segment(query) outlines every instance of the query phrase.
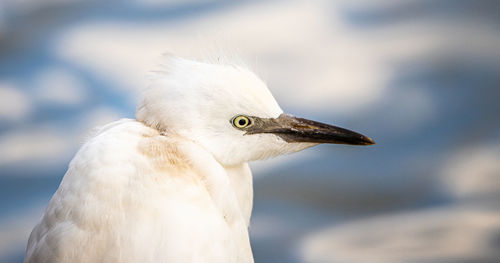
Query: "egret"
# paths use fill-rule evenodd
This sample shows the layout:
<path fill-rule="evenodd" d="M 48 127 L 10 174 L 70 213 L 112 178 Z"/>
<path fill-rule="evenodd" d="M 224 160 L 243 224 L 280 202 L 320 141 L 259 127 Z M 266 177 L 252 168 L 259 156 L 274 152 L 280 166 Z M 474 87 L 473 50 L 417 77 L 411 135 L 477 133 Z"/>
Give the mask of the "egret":
<path fill-rule="evenodd" d="M 59 187 L 50 201 L 43 216 L 30 234 L 24 262 L 254 262 L 248 232 L 253 196 L 252 175 L 247 162 L 295 152 L 322 143 L 369 145 L 374 143 L 370 138 L 350 130 L 284 114 L 263 81 L 245 67 L 228 63 L 202 62 L 171 56 L 166 59 L 164 68 L 144 91 L 134 119 L 122 119 L 99 128 L 74 156 Z"/>

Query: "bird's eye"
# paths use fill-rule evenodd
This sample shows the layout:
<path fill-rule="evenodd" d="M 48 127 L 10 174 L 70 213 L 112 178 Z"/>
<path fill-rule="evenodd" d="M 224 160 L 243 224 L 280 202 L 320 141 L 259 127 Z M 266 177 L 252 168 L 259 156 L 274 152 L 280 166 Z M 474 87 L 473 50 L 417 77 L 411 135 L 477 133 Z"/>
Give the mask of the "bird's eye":
<path fill-rule="evenodd" d="M 251 124 L 251 120 L 246 116 L 242 115 L 237 115 L 232 119 L 232 123 L 234 127 L 241 129 L 246 127 L 250 125 Z"/>

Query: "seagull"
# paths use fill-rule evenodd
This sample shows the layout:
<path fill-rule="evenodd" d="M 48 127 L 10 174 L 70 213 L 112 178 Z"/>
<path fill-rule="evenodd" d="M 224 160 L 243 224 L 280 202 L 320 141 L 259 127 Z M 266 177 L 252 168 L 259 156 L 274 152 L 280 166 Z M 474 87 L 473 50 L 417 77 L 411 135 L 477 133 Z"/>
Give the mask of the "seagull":
<path fill-rule="evenodd" d="M 53 262 L 236 262 L 254 262 L 248 232 L 253 200 L 252 174 L 247 162 L 295 152 L 322 143 L 361 145 L 374 145 L 373 140 L 353 131 L 283 113 L 265 83 L 246 67 L 230 63 L 199 61 L 172 56 L 164 59 L 164 67 L 144 90 L 134 119 L 122 119 L 108 124 L 96 130 L 71 161 L 59 187 L 51 199 L 43 216 L 30 234 L 24 262 L 28 263 Z"/>

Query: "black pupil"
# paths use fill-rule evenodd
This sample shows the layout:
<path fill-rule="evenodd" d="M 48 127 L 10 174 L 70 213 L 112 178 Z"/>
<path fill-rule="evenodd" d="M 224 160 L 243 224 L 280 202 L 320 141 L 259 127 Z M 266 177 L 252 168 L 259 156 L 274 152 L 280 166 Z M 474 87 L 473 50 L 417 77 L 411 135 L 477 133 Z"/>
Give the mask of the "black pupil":
<path fill-rule="evenodd" d="M 247 121 L 244 119 L 240 119 L 238 122 L 239 125 L 242 126 L 246 125 Z"/>

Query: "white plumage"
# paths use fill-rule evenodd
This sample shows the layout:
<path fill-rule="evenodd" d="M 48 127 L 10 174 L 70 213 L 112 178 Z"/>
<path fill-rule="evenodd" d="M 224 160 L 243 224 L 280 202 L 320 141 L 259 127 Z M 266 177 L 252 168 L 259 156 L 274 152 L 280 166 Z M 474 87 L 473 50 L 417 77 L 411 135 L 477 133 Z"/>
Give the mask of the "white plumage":
<path fill-rule="evenodd" d="M 137 120 L 123 119 L 102 127 L 82 147 L 73 159 L 57 191 L 52 198 L 41 220 L 31 233 L 24 262 L 253 262 L 248 233 L 253 194 L 251 173 L 247 162 L 297 151 L 321 142 L 369 144 L 372 140 L 352 132 L 340 139 L 337 133 L 334 142 L 331 132 L 333 126 L 321 126 L 317 123 L 284 115 L 264 83 L 247 69 L 237 66 L 197 62 L 169 56 L 165 68 L 144 92 L 142 101 L 136 113 Z M 242 116 L 249 124 L 234 123 L 235 116 Z"/>

